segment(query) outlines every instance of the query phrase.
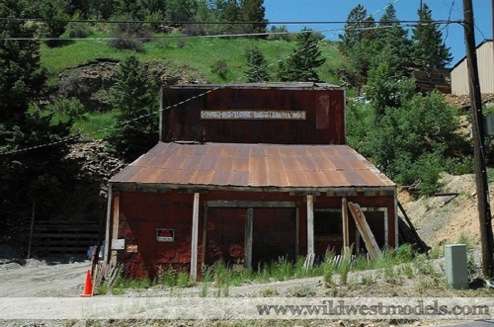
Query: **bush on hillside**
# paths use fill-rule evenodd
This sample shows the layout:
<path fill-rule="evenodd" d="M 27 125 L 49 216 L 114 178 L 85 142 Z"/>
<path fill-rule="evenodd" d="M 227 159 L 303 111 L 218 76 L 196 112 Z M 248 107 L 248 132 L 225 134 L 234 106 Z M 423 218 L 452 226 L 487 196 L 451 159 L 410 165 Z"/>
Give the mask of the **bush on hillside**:
<path fill-rule="evenodd" d="M 120 23 L 116 24 L 111 32 L 112 37 L 108 43 L 111 47 L 121 50 L 133 50 L 139 52 L 143 52 L 143 43 L 150 40 L 152 35 L 152 31 L 141 24 L 133 23 Z M 131 21 L 133 20 L 126 17 L 122 17 L 117 20 L 127 21 Z"/>

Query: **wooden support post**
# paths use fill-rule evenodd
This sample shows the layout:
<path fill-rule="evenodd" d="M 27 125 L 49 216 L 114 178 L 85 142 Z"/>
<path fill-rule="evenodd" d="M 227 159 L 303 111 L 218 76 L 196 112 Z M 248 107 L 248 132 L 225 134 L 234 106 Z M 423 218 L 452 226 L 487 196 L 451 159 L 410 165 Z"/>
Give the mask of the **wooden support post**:
<path fill-rule="evenodd" d="M 207 217 L 208 213 L 208 209 L 207 204 L 204 208 L 204 214 L 203 221 L 204 219 L 203 230 L 202 250 L 202 266 L 204 266 L 206 262 L 207 241 L 207 227 L 208 221 Z"/>
<path fill-rule="evenodd" d="M 349 240 L 349 233 L 348 218 L 348 214 L 347 197 L 343 195 L 342 200 L 342 214 L 343 244 L 343 253 L 344 255 L 349 254 L 350 247 Z"/>
<path fill-rule="evenodd" d="M 32 239 L 33 239 L 34 225 L 35 217 L 36 203 L 35 199 L 33 199 L 32 210 L 30 228 L 29 239 L 28 246 L 27 259 L 30 259 L 31 257 Z"/>
<path fill-rule="evenodd" d="M 253 212 L 253 208 L 247 208 L 246 220 L 245 225 L 245 233 L 244 256 L 244 268 L 249 269 L 253 268 L 252 267 L 252 257 L 253 235 L 253 220 L 254 216 Z"/>
<path fill-rule="evenodd" d="M 111 241 L 110 239 L 111 223 L 112 207 L 113 199 L 112 186 L 110 183 L 108 191 L 107 206 L 106 228 L 105 233 L 104 255 L 103 258 L 105 264 L 109 264 L 110 262 L 110 257 L 109 255 L 110 251 L 110 247 L 109 245 Z"/>
<path fill-rule="evenodd" d="M 314 222 L 313 195 L 311 194 L 306 196 L 307 201 L 307 255 L 305 265 L 305 269 L 312 267 L 315 255 L 314 250 Z"/>
<path fill-rule="evenodd" d="M 194 195 L 193 211 L 192 224 L 192 229 L 191 252 L 191 259 L 190 274 L 190 278 L 193 282 L 197 280 L 197 276 L 198 242 L 198 236 L 199 214 L 199 194 L 197 191 Z"/>
<path fill-rule="evenodd" d="M 381 252 L 372 232 L 366 220 L 364 213 L 359 205 L 351 202 L 349 202 L 348 207 L 354 219 L 368 251 L 370 255 L 373 260 L 377 259 L 381 254 Z"/>
<path fill-rule="evenodd" d="M 295 237 L 295 259 L 298 260 L 299 252 L 299 244 L 300 226 L 300 216 L 299 207 L 297 207 L 296 210 L 296 218 Z"/>
<path fill-rule="evenodd" d="M 112 236 L 108 243 L 110 243 L 108 245 L 111 249 L 112 241 L 118 239 L 119 226 L 120 214 L 120 193 L 115 193 L 113 199 L 113 204 L 112 209 L 113 213 L 112 234 Z M 115 264 L 116 264 L 117 255 L 117 251 L 113 250 L 111 250 L 111 261 Z"/>

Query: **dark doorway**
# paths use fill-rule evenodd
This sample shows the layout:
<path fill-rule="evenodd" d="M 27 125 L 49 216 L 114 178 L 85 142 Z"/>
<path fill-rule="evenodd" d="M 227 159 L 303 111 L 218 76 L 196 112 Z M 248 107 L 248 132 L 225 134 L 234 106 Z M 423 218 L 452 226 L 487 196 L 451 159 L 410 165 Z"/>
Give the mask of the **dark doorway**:
<path fill-rule="evenodd" d="M 244 256 L 245 230 L 246 208 L 208 208 L 207 216 L 206 237 L 206 257 L 204 262 L 208 265 L 212 265 L 217 261 L 223 261 L 228 265 L 243 264 Z"/>
<path fill-rule="evenodd" d="M 290 261 L 295 261 L 296 257 L 296 208 L 254 208 L 253 238 L 252 263 L 252 269 L 257 269 L 263 266 L 263 264 L 277 260 L 280 258 Z"/>
<path fill-rule="evenodd" d="M 364 212 L 366 220 L 373 234 L 377 244 L 381 250 L 386 247 L 386 225 L 385 212 L 381 210 L 368 210 Z M 358 242 L 359 252 L 367 252 L 365 244 L 357 229 L 357 238 Z"/>

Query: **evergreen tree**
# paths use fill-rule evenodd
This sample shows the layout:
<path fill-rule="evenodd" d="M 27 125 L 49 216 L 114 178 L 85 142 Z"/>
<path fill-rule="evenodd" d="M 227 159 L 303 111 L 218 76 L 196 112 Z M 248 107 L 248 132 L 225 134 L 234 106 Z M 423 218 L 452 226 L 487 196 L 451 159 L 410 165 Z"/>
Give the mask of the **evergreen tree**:
<path fill-rule="evenodd" d="M 245 22 L 257 22 L 261 24 L 256 24 L 248 25 L 244 32 L 248 33 L 266 33 L 267 20 L 265 18 L 265 9 L 263 5 L 264 0 L 241 0 L 240 4 L 242 21 Z"/>
<path fill-rule="evenodd" d="M 40 68 L 39 43 L 34 41 L 22 41 L 8 40 L 8 38 L 34 38 L 35 31 L 27 26 L 24 22 L 16 21 L 0 20 L 0 35 L 2 40 L 0 42 L 0 123 L 9 128 L 15 125 L 24 118 L 30 102 L 40 94 L 46 79 L 46 72 Z M 0 17 L 9 18 L 22 18 L 29 14 L 26 1 L 20 0 L 4 0 L 0 2 Z"/>
<path fill-rule="evenodd" d="M 129 0 L 116 0 L 116 13 L 111 16 L 120 18 L 124 17 L 128 20 L 143 20 L 145 15 L 142 5 L 141 1 Z"/>
<path fill-rule="evenodd" d="M 110 150 L 119 155 L 128 161 L 131 161 L 147 151 L 158 142 L 159 136 L 158 119 L 158 88 L 155 82 L 147 73 L 136 57 L 132 56 L 121 62 L 117 73 L 115 77 L 116 82 L 110 91 L 110 104 L 113 110 L 118 111 L 117 124 L 110 134 L 107 139 L 110 145 Z"/>
<path fill-rule="evenodd" d="M 373 39 L 374 35 L 374 31 L 375 23 L 373 17 L 368 15 L 366 9 L 360 4 L 353 8 L 350 12 L 347 18 L 347 22 L 345 25 L 345 33 L 339 36 L 341 43 L 339 44 L 339 48 L 340 52 L 346 56 L 351 56 L 353 50 L 356 45 L 365 40 Z"/>
<path fill-rule="evenodd" d="M 339 36 L 341 42 L 339 45 L 339 50 L 346 59 L 341 70 L 338 73 L 344 81 L 346 83 L 351 86 L 356 87 L 359 93 L 362 86 L 366 84 L 369 70 L 376 54 L 375 39 L 375 22 L 372 16 L 367 15 L 367 11 L 362 5 L 358 5 L 349 13 L 345 27 L 345 33 Z"/>
<path fill-rule="evenodd" d="M 251 83 L 256 82 L 262 82 L 269 81 L 270 78 L 267 69 L 267 63 L 265 58 L 259 47 L 253 45 L 247 49 L 245 54 L 247 59 L 247 64 L 248 68 L 245 72 L 246 78 L 247 78 L 247 82 Z"/>
<path fill-rule="evenodd" d="M 70 0 L 65 2 L 65 8 L 64 10 L 67 15 L 72 16 L 76 15 L 77 14 L 83 19 L 88 19 L 90 14 L 90 8 L 91 3 L 89 2 L 92 0 Z"/>
<path fill-rule="evenodd" d="M 91 15 L 101 19 L 106 20 L 110 18 L 114 13 L 116 11 L 117 5 L 116 0 L 89 0 L 90 2 L 90 13 Z"/>
<path fill-rule="evenodd" d="M 235 23 L 239 22 L 241 17 L 240 6 L 237 0 L 226 0 L 226 2 L 224 6 L 222 20 L 225 22 L 231 23 L 233 24 L 226 25 L 224 27 L 224 32 L 229 33 L 237 33 L 239 30 L 239 26 L 235 25 L 234 23 Z"/>
<path fill-rule="evenodd" d="M 376 33 L 376 40 L 375 44 L 376 48 L 376 54 L 372 66 L 376 67 L 382 63 L 386 63 L 394 76 L 403 76 L 407 74 L 407 70 L 411 65 L 412 42 L 408 37 L 408 33 L 402 26 L 396 15 L 396 12 L 393 5 L 389 4 L 379 22 L 379 28 Z"/>
<path fill-rule="evenodd" d="M 437 25 L 432 22 L 432 12 L 426 4 L 423 4 L 423 8 L 418 10 L 418 14 L 420 23 L 414 27 L 412 38 L 414 42 L 413 47 L 413 56 L 415 67 L 423 70 L 427 70 L 435 68 L 443 68 L 451 62 L 452 58 L 449 47 L 448 49 L 443 41 L 442 34 Z"/>
<path fill-rule="evenodd" d="M 197 2 L 194 0 L 166 0 L 167 12 L 167 19 L 174 22 L 182 22 L 189 21 L 193 18 L 196 13 L 197 9 Z"/>
<path fill-rule="evenodd" d="M 21 41 L 7 40 L 11 37 L 34 38 L 34 32 L 25 22 L 2 20 L 0 24 L 0 73 L 1 77 L 0 82 L 0 169 L 2 173 L 0 183 L 0 240 L 4 240 L 1 236 L 11 233 L 10 228 L 15 227 L 18 231 L 25 227 L 23 218 L 28 217 L 32 214 L 33 203 L 36 202 L 36 219 L 47 219 L 56 216 L 59 211 L 64 185 L 71 185 L 71 179 L 74 174 L 68 174 L 64 159 L 68 148 L 65 142 L 59 142 L 63 137 L 68 136 L 73 120 L 69 119 L 55 120 L 56 111 L 36 106 L 35 101 L 43 90 L 47 74 L 40 68 L 39 43 L 29 40 Z M 23 0 L 3 0 L 0 4 L 0 17 L 11 18 L 31 18 L 27 2 Z"/>
<path fill-rule="evenodd" d="M 315 69 L 323 65 L 326 59 L 321 57 L 322 53 L 318 48 L 319 40 L 316 38 L 311 29 L 305 28 L 297 36 L 296 40 L 297 46 L 290 57 L 284 62 L 280 62 L 278 73 L 278 76 L 281 81 L 301 81 L 320 82 L 320 79 Z"/>
<path fill-rule="evenodd" d="M 70 16 L 66 13 L 64 9 L 65 5 L 65 1 L 61 0 L 47 0 L 39 4 L 40 6 L 39 11 L 41 18 L 43 18 L 45 24 L 42 28 L 42 32 L 43 36 L 50 38 L 58 38 L 65 32 Z M 50 40 L 45 43 L 50 47 L 60 45 L 60 41 L 56 40 Z"/>

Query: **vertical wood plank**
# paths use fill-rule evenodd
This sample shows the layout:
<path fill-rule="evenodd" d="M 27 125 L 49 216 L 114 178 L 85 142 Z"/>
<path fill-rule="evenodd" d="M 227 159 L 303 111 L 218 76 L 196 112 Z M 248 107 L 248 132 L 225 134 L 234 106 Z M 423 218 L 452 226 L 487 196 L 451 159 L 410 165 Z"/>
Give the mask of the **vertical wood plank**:
<path fill-rule="evenodd" d="M 313 200 L 313 196 L 314 195 L 310 194 L 306 196 L 307 201 L 307 256 L 305 264 L 306 269 L 312 267 L 314 259 L 315 254 L 314 253 L 314 219 Z"/>
<path fill-rule="evenodd" d="M 295 236 L 295 259 L 298 260 L 299 253 L 299 249 L 300 225 L 300 215 L 299 208 L 297 205 L 296 212 L 296 217 Z"/>
<path fill-rule="evenodd" d="M 202 265 L 203 267 L 206 263 L 206 259 L 207 243 L 207 230 L 208 218 L 207 220 L 208 213 L 208 209 L 207 204 L 204 208 L 204 218 L 203 231 L 202 250 Z"/>
<path fill-rule="evenodd" d="M 120 205 L 119 203 L 120 195 L 119 193 L 115 193 L 113 197 L 113 203 L 112 207 L 113 215 L 112 232 L 112 236 L 108 243 L 108 245 L 111 249 L 111 244 L 112 240 L 114 240 L 118 239 L 119 226 L 120 214 Z M 112 262 L 116 263 L 116 261 L 117 251 L 113 250 L 112 252 L 111 250 L 111 260 Z M 106 245 L 105 243 L 105 247 L 106 249 Z"/>
<path fill-rule="evenodd" d="M 111 226 L 111 222 L 113 197 L 112 186 L 110 183 L 108 191 L 107 206 L 107 211 L 105 236 L 104 253 L 104 258 L 103 256 L 104 263 L 109 264 L 110 256 L 109 257 L 110 250 L 110 246 L 111 238 L 110 240 Z"/>
<path fill-rule="evenodd" d="M 247 208 L 246 220 L 245 225 L 245 233 L 244 256 L 244 266 L 247 270 L 252 268 L 252 257 L 253 235 L 253 221 L 254 217 L 253 208 Z"/>
<path fill-rule="evenodd" d="M 199 210 L 199 193 L 195 192 L 194 195 L 193 209 L 192 226 L 191 254 L 191 258 L 190 277 L 192 281 L 197 281 L 197 271 L 198 237 L 198 232 Z"/>
<path fill-rule="evenodd" d="M 342 200 L 342 219 L 343 239 L 343 254 L 349 254 L 350 245 L 349 242 L 349 235 L 348 216 L 347 197 L 343 195 Z"/>

